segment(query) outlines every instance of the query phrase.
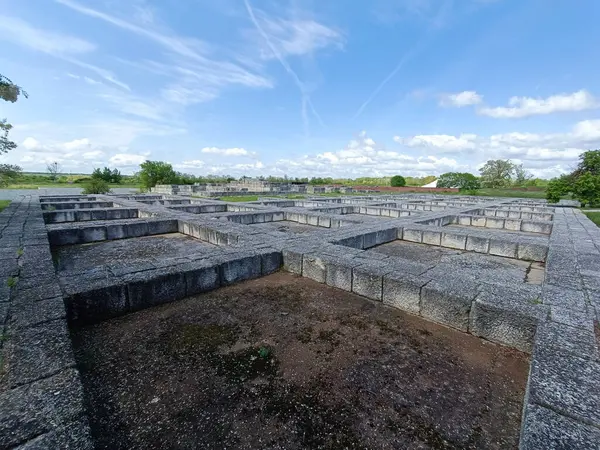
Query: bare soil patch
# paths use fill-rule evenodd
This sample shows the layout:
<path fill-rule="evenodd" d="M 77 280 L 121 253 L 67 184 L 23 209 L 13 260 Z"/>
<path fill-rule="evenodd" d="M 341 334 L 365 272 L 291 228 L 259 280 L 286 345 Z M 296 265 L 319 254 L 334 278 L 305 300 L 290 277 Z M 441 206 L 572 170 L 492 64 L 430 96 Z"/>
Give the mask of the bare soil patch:
<path fill-rule="evenodd" d="M 502 449 L 517 448 L 523 397 L 528 369 L 528 355 L 408 315 L 355 295 L 286 273 L 277 274 L 140 312 L 72 332 L 96 446 L 101 449 L 187 449 L 191 448 L 270 449 L 364 449 Z"/>

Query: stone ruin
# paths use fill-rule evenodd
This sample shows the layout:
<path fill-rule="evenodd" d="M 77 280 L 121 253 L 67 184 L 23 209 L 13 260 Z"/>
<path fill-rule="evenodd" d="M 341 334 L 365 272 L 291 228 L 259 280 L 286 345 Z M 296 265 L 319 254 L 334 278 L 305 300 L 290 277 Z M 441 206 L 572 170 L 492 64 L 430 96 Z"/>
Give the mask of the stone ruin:
<path fill-rule="evenodd" d="M 97 322 L 283 270 L 341 289 L 450 327 L 531 354 L 531 365 L 524 404 L 520 442 L 521 449 L 559 448 L 588 449 L 600 447 L 600 365 L 597 332 L 600 309 L 600 230 L 577 209 L 557 207 L 538 200 L 457 196 L 397 195 L 289 200 L 264 197 L 255 202 L 238 203 L 155 194 L 42 197 L 25 196 L 15 201 L 0 215 L 0 317 L 2 326 L 0 384 L 0 448 L 93 448 L 68 327 Z M 157 235 L 153 245 L 139 239 Z"/>

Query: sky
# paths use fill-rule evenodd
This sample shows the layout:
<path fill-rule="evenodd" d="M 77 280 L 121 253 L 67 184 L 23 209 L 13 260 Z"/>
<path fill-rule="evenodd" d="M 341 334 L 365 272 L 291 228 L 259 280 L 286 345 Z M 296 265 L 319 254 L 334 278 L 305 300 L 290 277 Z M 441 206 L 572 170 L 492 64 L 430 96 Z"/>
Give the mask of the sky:
<path fill-rule="evenodd" d="M 65 173 L 89 173 L 94 167 L 118 167 L 124 174 L 134 173 L 145 160 L 167 161 L 183 173 L 243 176 L 268 175 L 298 177 L 425 176 L 454 171 L 476 173 L 487 159 L 511 159 L 539 177 L 550 178 L 573 169 L 583 151 L 600 147 L 600 2 L 594 0 L 189 0 L 0 0 L 0 72 L 27 90 L 29 98 L 0 105 L 0 115 L 15 126 L 10 135 L 19 147 L 0 158 L 0 163 L 19 164 L 25 171 L 45 171 L 47 163 L 58 161 Z"/>

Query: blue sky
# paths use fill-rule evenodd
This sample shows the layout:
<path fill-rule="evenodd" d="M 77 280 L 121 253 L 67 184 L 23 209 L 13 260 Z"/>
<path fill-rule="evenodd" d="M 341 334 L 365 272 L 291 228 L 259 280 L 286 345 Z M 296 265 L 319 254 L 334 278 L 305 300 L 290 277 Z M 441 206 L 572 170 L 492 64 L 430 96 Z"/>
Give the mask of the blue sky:
<path fill-rule="evenodd" d="M 28 170 L 44 170 L 47 162 L 59 161 L 65 172 L 86 172 L 105 164 L 131 174 L 146 159 L 170 161 L 178 171 L 201 174 L 320 176 L 342 177 L 438 174 L 449 171 L 475 172 L 489 158 L 510 158 L 521 163 L 535 175 L 548 178 L 572 169 L 582 151 L 600 147 L 600 61 L 598 57 L 600 2 L 593 0 L 424 0 L 179 0 L 175 2 L 152 0 L 0 0 L 0 72 L 24 87 L 31 96 L 14 104 L 2 102 L 0 111 L 15 127 L 10 135 L 20 146 L 0 159 Z"/>

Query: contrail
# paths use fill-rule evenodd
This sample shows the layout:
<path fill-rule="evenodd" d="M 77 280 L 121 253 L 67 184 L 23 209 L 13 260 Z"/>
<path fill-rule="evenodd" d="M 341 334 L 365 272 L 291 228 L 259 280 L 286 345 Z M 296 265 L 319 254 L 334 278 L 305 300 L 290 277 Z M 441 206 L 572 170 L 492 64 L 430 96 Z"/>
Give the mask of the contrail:
<path fill-rule="evenodd" d="M 316 110 L 309 96 L 306 92 L 303 84 L 297 75 L 277 50 L 275 46 L 272 43 L 269 37 L 257 21 L 252 8 L 248 0 L 243 0 L 251 20 L 258 31 L 265 40 L 270 49 L 289 75 L 290 75 L 302 94 L 302 114 L 304 122 L 305 130 L 307 130 L 308 124 L 308 118 L 306 112 L 306 106 L 308 106 L 321 125 L 325 126 L 320 116 Z"/>
<path fill-rule="evenodd" d="M 427 31 L 426 35 L 411 49 L 404 55 L 394 69 L 377 87 L 363 104 L 359 108 L 354 115 L 353 118 L 354 119 L 361 115 L 364 110 L 383 88 L 397 73 L 405 64 L 409 60 L 418 52 L 423 48 L 432 35 L 431 29 L 439 27 L 443 16 L 452 5 L 452 0 L 446 0 L 439 9 L 430 26 Z"/>

